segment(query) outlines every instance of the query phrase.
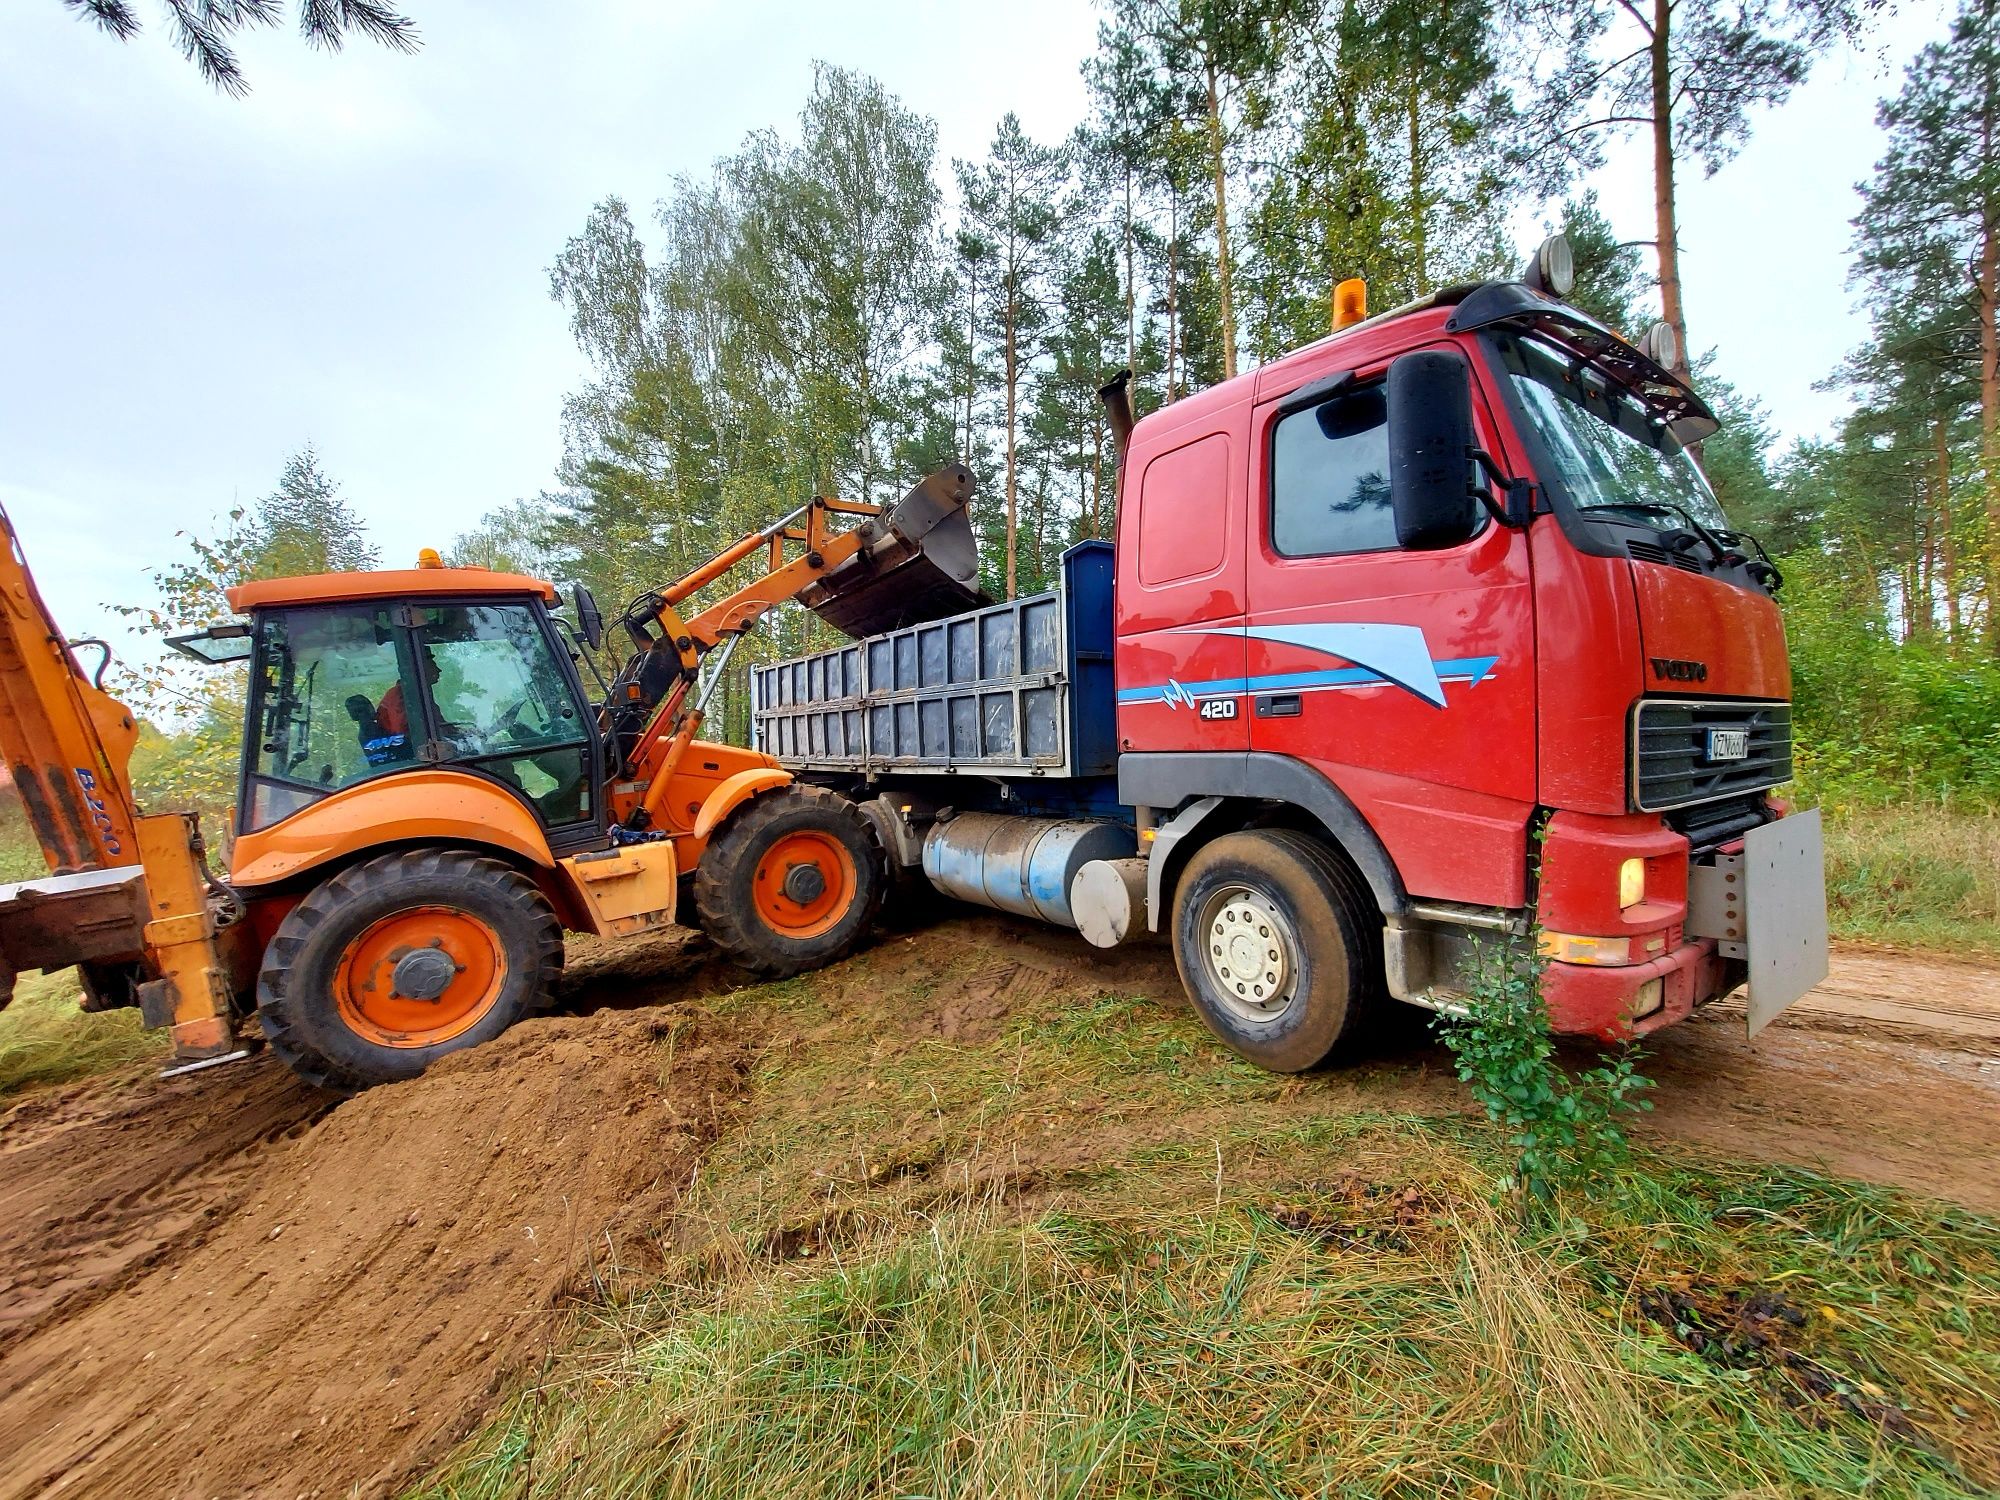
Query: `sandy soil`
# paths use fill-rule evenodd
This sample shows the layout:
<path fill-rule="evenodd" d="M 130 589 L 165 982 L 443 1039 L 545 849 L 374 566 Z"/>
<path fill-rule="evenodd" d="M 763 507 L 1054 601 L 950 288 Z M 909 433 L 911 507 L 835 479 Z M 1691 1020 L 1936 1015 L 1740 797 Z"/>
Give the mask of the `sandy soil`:
<path fill-rule="evenodd" d="M 136 1071 L 29 1098 L 0 1119 L 0 1497 L 384 1495 L 443 1454 L 543 1352 L 561 1306 L 613 1266 L 641 1270 L 706 1148 L 738 1109 L 760 1038 L 662 1004 L 739 983 L 693 939 L 579 951 L 567 982 L 574 1014 L 535 1022 L 410 1082 L 335 1105 L 266 1058 L 169 1082 Z M 1828 985 L 1752 1042 L 1737 1011 L 1721 1007 L 1656 1039 L 1649 1069 L 1658 1082 L 1645 1130 L 1750 1158 L 1800 1163 L 2000 1211 L 2000 970 L 1845 950 Z M 1070 935 L 972 916 L 893 938 L 844 965 L 840 988 L 898 1006 L 894 1026 L 971 1043 L 999 1034 L 1020 1006 L 1113 993 L 1186 1009 L 1164 949 L 1098 954 Z M 1337 1111 L 1367 1101 L 1443 1112 L 1465 1106 L 1442 1049 L 1417 1037 L 1358 1067 L 1308 1080 L 1288 1107 Z M 913 966 L 942 976 L 913 1013 L 900 993 Z"/>

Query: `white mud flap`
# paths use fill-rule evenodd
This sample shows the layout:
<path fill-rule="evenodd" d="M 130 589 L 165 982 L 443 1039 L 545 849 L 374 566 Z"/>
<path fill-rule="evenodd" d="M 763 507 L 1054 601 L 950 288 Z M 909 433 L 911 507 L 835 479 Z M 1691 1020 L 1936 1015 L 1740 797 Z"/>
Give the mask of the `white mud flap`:
<path fill-rule="evenodd" d="M 1821 817 L 1815 810 L 1787 816 L 1748 832 L 1741 855 L 1719 855 L 1712 864 L 1690 868 L 1688 935 L 1715 939 L 1722 955 L 1748 961 L 1748 1033 L 1753 1036 L 1827 976 L 1829 969 Z"/>

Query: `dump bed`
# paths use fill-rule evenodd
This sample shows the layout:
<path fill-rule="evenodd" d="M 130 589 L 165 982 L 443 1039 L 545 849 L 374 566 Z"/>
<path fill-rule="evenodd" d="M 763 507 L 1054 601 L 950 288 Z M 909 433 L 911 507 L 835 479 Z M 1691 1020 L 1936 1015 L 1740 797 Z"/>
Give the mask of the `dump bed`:
<path fill-rule="evenodd" d="M 1062 556 L 1060 585 L 1051 591 L 884 633 L 832 650 L 752 669 L 753 742 L 790 769 L 878 774 L 889 771 L 966 772 L 999 777 L 1074 777 L 1110 774 L 1115 766 L 1112 666 L 1112 546 L 1105 541 L 1080 542 Z"/>

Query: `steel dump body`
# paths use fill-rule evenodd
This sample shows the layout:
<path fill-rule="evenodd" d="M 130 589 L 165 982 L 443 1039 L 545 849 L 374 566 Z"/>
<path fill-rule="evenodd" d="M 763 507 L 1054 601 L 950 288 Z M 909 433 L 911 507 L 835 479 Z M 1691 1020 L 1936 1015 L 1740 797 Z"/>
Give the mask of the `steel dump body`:
<path fill-rule="evenodd" d="M 859 773 L 966 772 L 1001 778 L 1104 776 L 1115 771 L 1111 544 L 1092 540 L 1065 552 L 1057 589 L 873 636 L 841 647 L 751 670 L 754 744 L 789 769 Z"/>

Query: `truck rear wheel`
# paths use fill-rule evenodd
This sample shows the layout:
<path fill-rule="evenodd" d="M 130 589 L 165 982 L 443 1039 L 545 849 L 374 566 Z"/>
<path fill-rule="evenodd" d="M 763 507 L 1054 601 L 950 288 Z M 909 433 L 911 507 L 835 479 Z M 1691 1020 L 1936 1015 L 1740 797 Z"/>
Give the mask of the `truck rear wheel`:
<path fill-rule="evenodd" d="M 824 788 L 795 785 L 756 796 L 725 821 L 703 850 L 695 873 L 694 894 L 704 930 L 733 961 L 764 977 L 785 978 L 835 960 L 850 949 L 879 908 L 884 886 L 883 862 L 865 818 L 849 800 Z"/>
<path fill-rule="evenodd" d="M 1383 990 L 1380 918 L 1357 877 L 1323 846 L 1292 830 L 1264 830 L 1225 835 L 1195 852 L 1177 884 L 1172 915 L 1175 959 L 1184 986 L 1210 1029 L 1240 1055 L 1276 1072 L 1299 1072 L 1319 1064 L 1355 1039 Z"/>
<path fill-rule="evenodd" d="M 266 952 L 258 983 L 258 1015 L 271 1047 L 286 1064 L 316 1085 L 345 1091 L 416 1076 L 440 1056 L 491 1039 L 548 999 L 562 959 L 561 929 L 553 913 L 530 879 L 498 860 L 459 851 L 423 850 L 381 856 L 343 871 L 311 892 L 283 919 Z"/>

